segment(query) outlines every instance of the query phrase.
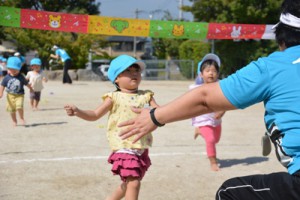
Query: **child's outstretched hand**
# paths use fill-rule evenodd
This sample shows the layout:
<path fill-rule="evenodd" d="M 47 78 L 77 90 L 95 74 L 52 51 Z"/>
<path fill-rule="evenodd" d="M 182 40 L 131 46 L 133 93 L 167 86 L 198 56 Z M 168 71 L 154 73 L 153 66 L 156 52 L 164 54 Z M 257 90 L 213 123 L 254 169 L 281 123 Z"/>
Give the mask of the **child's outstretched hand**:
<path fill-rule="evenodd" d="M 68 116 L 75 116 L 77 113 L 79 109 L 74 105 L 65 105 L 64 108 L 65 109 Z"/>

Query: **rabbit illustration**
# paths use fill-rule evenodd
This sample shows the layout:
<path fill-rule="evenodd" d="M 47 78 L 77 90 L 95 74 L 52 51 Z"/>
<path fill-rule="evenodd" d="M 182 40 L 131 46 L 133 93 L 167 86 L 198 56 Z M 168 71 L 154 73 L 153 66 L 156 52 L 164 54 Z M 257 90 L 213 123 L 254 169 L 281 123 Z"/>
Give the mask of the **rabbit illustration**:
<path fill-rule="evenodd" d="M 236 26 L 233 26 L 233 31 L 232 29 L 231 36 L 232 38 L 236 38 L 240 37 L 241 33 L 241 31 L 242 27 L 240 25 L 237 29 Z"/>

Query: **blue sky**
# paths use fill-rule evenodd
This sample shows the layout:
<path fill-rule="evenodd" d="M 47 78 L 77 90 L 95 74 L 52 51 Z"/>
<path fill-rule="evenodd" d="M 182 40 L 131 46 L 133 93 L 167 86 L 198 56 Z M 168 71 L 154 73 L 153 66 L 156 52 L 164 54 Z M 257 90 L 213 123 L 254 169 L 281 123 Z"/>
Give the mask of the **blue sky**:
<path fill-rule="evenodd" d="M 136 9 L 138 9 L 138 18 L 143 19 L 150 19 L 150 13 L 153 12 L 152 19 L 155 20 L 160 20 L 163 16 L 163 11 L 168 10 L 171 14 L 174 19 L 178 20 L 180 15 L 178 10 L 180 0 L 96 0 L 101 3 L 100 8 L 101 16 L 117 17 L 128 18 L 136 18 Z M 193 18 L 191 14 L 186 12 L 182 12 L 182 18 L 192 21 Z M 182 0 L 184 6 L 193 4 L 188 0 Z"/>

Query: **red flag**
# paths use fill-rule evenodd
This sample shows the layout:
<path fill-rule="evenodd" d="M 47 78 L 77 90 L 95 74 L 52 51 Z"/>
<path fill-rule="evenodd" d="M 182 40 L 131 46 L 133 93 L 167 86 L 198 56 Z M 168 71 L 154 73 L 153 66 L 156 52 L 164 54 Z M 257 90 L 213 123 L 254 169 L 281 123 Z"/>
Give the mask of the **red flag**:
<path fill-rule="evenodd" d="M 50 12 L 41 11 L 25 9 L 21 9 L 21 27 L 24 28 L 37 29 L 46 30 L 59 31 L 70 32 L 87 33 L 88 19 L 88 15 L 68 14 L 64 13 Z"/>
<path fill-rule="evenodd" d="M 207 39 L 261 39 L 263 34 L 264 34 L 266 25 L 261 25 L 241 24 L 233 24 L 213 23 L 209 23 L 209 28 L 207 36 Z"/>

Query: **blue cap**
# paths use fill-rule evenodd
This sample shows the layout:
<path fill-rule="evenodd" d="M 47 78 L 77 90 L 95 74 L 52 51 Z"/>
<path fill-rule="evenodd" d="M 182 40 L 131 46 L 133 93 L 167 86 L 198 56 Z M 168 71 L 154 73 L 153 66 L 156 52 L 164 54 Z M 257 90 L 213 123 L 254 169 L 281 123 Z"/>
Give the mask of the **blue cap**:
<path fill-rule="evenodd" d="M 20 58 L 13 56 L 14 57 L 9 57 L 7 63 L 7 68 L 11 69 L 20 70 L 21 68 L 21 62 Z"/>
<path fill-rule="evenodd" d="M 34 58 L 30 61 L 30 65 L 37 65 L 41 66 L 42 64 L 41 60 L 38 58 Z"/>
<path fill-rule="evenodd" d="M 142 71 L 145 67 L 145 63 L 142 61 L 137 60 L 134 58 L 130 56 L 126 55 L 121 55 L 111 61 L 108 71 L 108 77 L 110 81 L 114 83 L 114 82 L 118 75 L 128 68 L 129 67 L 134 64 L 138 64 Z"/>
<path fill-rule="evenodd" d="M 199 74 L 200 72 L 202 63 L 208 60 L 214 60 L 218 65 L 220 69 L 221 65 L 221 61 L 219 57 L 215 54 L 211 53 L 207 54 L 203 57 L 203 59 L 198 63 L 198 67 L 197 72 Z"/>
<path fill-rule="evenodd" d="M 2 62 L 7 62 L 7 59 L 3 57 L 2 60 Z"/>

